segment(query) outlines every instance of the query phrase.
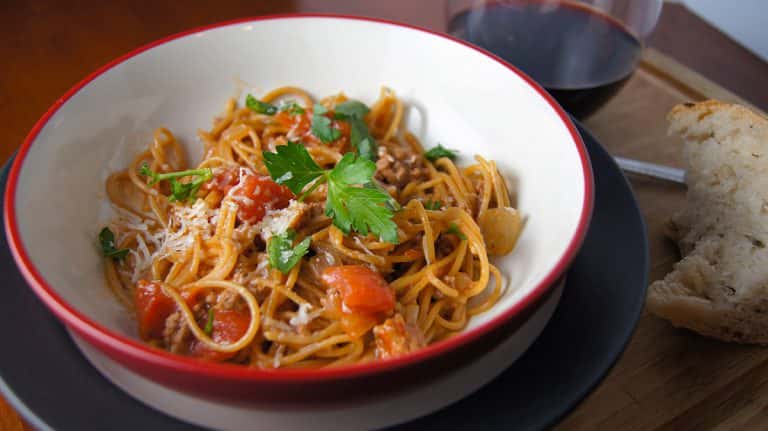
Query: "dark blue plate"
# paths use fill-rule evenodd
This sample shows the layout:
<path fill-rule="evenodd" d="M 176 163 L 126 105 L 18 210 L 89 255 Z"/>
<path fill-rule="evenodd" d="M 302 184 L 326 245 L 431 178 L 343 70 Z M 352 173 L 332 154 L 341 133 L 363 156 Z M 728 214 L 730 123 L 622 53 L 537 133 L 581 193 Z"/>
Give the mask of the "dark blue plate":
<path fill-rule="evenodd" d="M 575 407 L 604 377 L 623 351 L 635 328 L 644 303 L 648 270 L 648 249 L 645 226 L 628 182 L 609 155 L 584 128 L 578 126 L 590 154 L 595 177 L 595 207 L 592 223 L 582 250 L 574 262 L 559 306 L 542 334 L 523 357 L 490 384 L 469 397 L 428 416 L 407 424 L 402 428 L 447 429 L 480 427 L 486 429 L 541 429 L 553 424 Z M 38 430 L 188 430 L 200 429 L 162 414 L 133 399 L 106 380 L 87 362 L 58 321 L 48 312 L 24 282 L 11 257 L 3 230 L 0 234 L 0 273 L 3 277 L 0 334 L 0 390 L 13 406 Z M 4 189 L 8 171 L 7 165 L 0 175 L 0 186 Z"/>

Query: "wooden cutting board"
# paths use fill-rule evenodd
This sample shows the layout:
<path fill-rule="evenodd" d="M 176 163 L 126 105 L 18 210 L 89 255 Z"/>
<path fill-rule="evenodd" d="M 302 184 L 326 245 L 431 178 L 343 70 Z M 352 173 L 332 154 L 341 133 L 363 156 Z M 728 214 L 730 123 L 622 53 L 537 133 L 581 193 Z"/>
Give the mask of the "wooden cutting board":
<path fill-rule="evenodd" d="M 673 430 L 678 431 L 707 429 L 728 430 L 768 430 L 768 348 L 721 343 L 672 326 L 645 311 L 627 350 L 601 386 L 555 429 L 562 430 Z M 584 123 L 611 154 L 683 168 L 680 139 L 667 135 L 666 113 L 677 103 L 713 98 L 749 105 L 736 96 L 656 51 L 648 50 L 639 69 L 624 89 L 601 110 Z M 664 277 L 679 258 L 676 246 L 663 236 L 663 226 L 669 216 L 684 205 L 685 190 L 683 186 L 637 176 L 629 176 L 648 228 L 651 262 L 649 278 L 651 282 Z M 616 248 L 622 247 L 621 240 L 617 239 Z"/>

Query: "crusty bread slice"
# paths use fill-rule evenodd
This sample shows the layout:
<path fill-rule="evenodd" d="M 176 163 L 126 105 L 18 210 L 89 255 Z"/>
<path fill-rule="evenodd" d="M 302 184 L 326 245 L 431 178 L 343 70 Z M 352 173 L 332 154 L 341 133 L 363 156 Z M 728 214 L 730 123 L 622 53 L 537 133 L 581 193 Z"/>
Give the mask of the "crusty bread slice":
<path fill-rule="evenodd" d="M 678 105 L 669 114 L 670 132 L 681 135 L 687 167 L 686 181 L 688 186 L 686 208 L 671 218 L 669 234 L 678 244 L 683 258 L 664 279 L 653 283 L 649 288 L 647 304 L 650 311 L 670 321 L 673 325 L 690 329 L 725 341 L 768 344 L 768 120 L 744 107 L 715 101 Z"/>

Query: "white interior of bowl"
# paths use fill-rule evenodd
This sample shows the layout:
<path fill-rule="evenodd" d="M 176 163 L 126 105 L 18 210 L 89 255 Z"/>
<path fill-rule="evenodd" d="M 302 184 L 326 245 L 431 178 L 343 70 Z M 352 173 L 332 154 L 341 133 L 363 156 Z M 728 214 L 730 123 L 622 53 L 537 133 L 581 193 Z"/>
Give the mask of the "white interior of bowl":
<path fill-rule="evenodd" d="M 202 150 L 195 133 L 198 128 L 208 129 L 228 98 L 250 92 L 260 95 L 277 86 L 294 85 L 308 89 L 316 98 L 344 91 L 349 97 L 372 103 L 383 85 L 392 88 L 408 105 L 407 119 L 410 128 L 428 148 L 438 143 L 460 151 L 463 163 L 469 163 L 475 153 L 494 160 L 516 189 L 518 207 L 528 220 L 515 252 L 495 261 L 508 279 L 507 289 L 499 304 L 471 321 L 470 327 L 483 323 L 520 300 L 535 287 L 560 259 L 577 229 L 584 197 L 584 179 L 577 149 L 568 130 L 555 111 L 533 88 L 503 65 L 478 52 L 444 38 L 424 32 L 387 24 L 335 18 L 305 17 L 235 24 L 194 34 L 158 46 L 133 57 L 102 74 L 69 99 L 43 127 L 29 151 L 19 176 L 15 208 L 21 240 L 35 266 L 51 287 L 79 311 L 105 327 L 136 338 L 135 324 L 106 288 L 96 236 L 107 216 L 104 180 L 110 172 L 121 169 L 146 146 L 154 128 L 167 126 L 183 141 L 192 160 L 199 160 Z"/>

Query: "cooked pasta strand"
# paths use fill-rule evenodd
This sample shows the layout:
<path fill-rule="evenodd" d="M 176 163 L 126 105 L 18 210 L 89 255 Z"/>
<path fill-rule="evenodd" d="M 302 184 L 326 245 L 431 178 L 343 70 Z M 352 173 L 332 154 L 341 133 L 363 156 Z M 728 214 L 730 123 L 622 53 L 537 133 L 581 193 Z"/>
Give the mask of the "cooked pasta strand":
<path fill-rule="evenodd" d="M 284 222 L 296 231 L 296 242 L 310 237 L 312 249 L 284 274 L 271 266 L 264 225 L 244 218 L 244 208 L 254 204 L 242 192 L 244 177 L 268 175 L 263 152 L 274 152 L 277 146 L 300 140 L 318 165 L 330 169 L 353 147 L 351 132 L 343 117 L 328 117 L 341 136 L 335 142 L 321 142 L 311 127 L 314 98 L 300 87 L 277 87 L 259 100 L 282 108 L 277 112 L 253 111 L 231 99 L 209 129 L 198 131 L 203 157 L 197 169 L 210 168 L 215 178 L 200 187 L 191 201 L 170 200 L 168 183 L 151 183 L 141 172 L 145 165 L 154 172 L 165 173 L 188 169 L 184 147 L 166 127 L 157 129 L 146 151 L 139 154 L 124 171 L 111 174 L 106 183 L 107 194 L 117 213 L 110 225 L 117 247 L 129 249 L 121 259 L 105 258 L 105 279 L 121 303 L 146 317 L 139 280 L 156 283 L 176 314 L 160 321 L 163 337 L 154 336 L 153 343 L 177 352 L 192 354 L 197 343 L 225 360 L 263 368 L 334 366 L 407 353 L 387 350 L 392 337 L 405 337 L 409 349 L 445 339 L 465 328 L 470 318 L 495 306 L 506 289 L 501 272 L 490 262 L 478 219 L 490 209 L 511 207 L 508 188 L 495 163 L 477 155 L 475 164 L 461 169 L 446 157 L 429 163 L 419 140 L 403 128 L 404 105 L 391 89 L 384 88 L 363 121 L 379 147 L 376 179 L 398 202 L 401 208 L 394 215 L 399 240 L 397 245 L 382 241 L 371 234 L 344 233 L 324 211 L 328 185 L 322 185 L 294 205 L 300 209 L 296 219 Z M 323 270 L 340 265 L 362 265 L 383 277 L 396 298 L 393 312 L 369 314 L 349 309 L 338 297 L 344 293 L 325 284 Z M 330 111 L 350 100 L 343 93 L 317 101 Z M 215 322 L 215 317 L 247 316 L 247 324 Z M 284 206 L 259 210 L 274 217 Z M 294 102 L 299 108 L 282 109 Z"/>

